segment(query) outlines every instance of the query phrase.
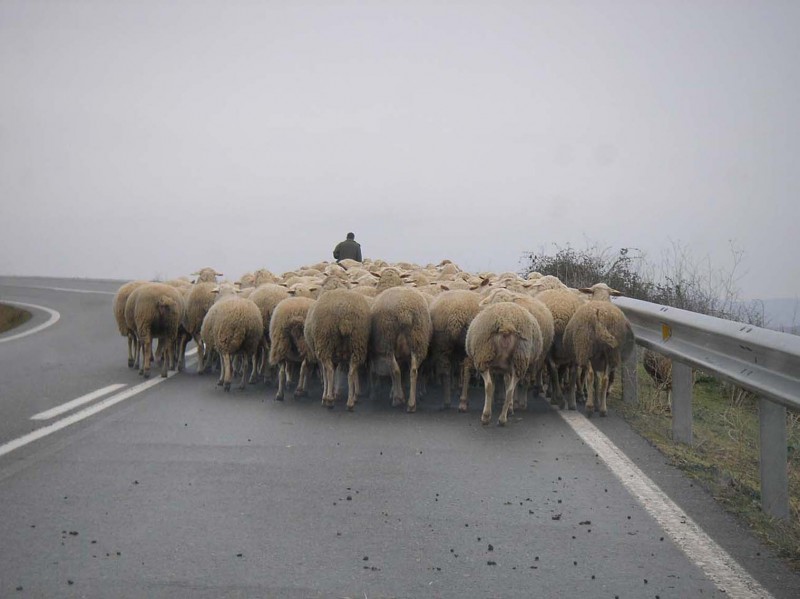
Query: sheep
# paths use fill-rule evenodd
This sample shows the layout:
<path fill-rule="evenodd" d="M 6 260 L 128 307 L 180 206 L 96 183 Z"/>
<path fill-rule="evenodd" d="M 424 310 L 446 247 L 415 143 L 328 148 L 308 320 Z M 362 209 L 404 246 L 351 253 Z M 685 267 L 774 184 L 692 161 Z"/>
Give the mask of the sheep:
<path fill-rule="evenodd" d="M 202 321 L 200 332 L 200 336 L 204 349 L 204 359 L 202 363 L 202 367 L 198 364 L 198 373 L 202 374 L 206 372 L 212 364 L 212 360 L 215 352 L 215 338 L 216 316 L 221 303 L 234 297 L 239 291 L 237 287 L 230 283 L 223 283 L 212 288 L 212 292 L 216 297 L 213 304 L 206 313 Z M 220 378 L 217 385 L 223 385 L 224 370 L 221 367 Z"/>
<path fill-rule="evenodd" d="M 214 290 L 218 286 L 212 282 L 201 282 L 194 284 L 187 298 L 185 315 L 183 321 L 183 326 L 188 336 L 195 341 L 198 351 L 198 364 L 197 369 L 199 373 L 205 360 L 205 348 L 201 338 L 201 329 L 205 316 L 218 297 Z M 179 351 L 179 355 L 184 355 L 186 343 L 183 343 Z"/>
<path fill-rule="evenodd" d="M 602 417 L 608 413 L 606 404 L 608 388 L 614 372 L 621 362 L 634 348 L 635 339 L 630 324 L 620 309 L 609 301 L 600 299 L 590 301 L 580 306 L 570 320 L 564 332 L 563 345 L 566 352 L 572 356 L 574 365 L 570 379 L 570 387 L 574 389 L 576 378 L 577 368 L 591 366 L 591 374 L 594 380 L 594 389 L 586 403 L 586 412 L 589 417 L 597 409 Z"/>
<path fill-rule="evenodd" d="M 263 323 L 260 310 L 252 300 L 235 296 L 218 304 L 213 333 L 215 350 L 219 352 L 222 366 L 222 384 L 225 391 L 229 391 L 231 386 L 233 358 L 238 355 L 245 359 L 245 364 L 250 363 L 254 372 L 256 368 L 256 354 L 263 338 Z M 247 370 L 245 366 L 239 389 L 244 389 Z"/>
<path fill-rule="evenodd" d="M 430 313 L 433 331 L 430 352 L 430 359 L 436 371 L 443 379 L 444 407 L 449 408 L 451 404 L 451 384 L 453 364 L 458 364 L 461 374 L 461 391 L 458 408 L 459 412 L 466 412 L 468 408 L 468 391 L 470 364 L 465 347 L 466 336 L 469 325 L 480 310 L 480 296 L 471 291 L 461 290 L 443 291 L 436 296 L 430 307 Z"/>
<path fill-rule="evenodd" d="M 269 328 L 272 314 L 276 306 L 283 300 L 290 297 L 289 291 L 283 286 L 271 283 L 260 286 L 254 290 L 249 299 L 258 306 L 262 316 L 264 331 L 263 329 L 262 356 L 260 369 L 265 378 L 267 374 L 268 358 L 270 345 Z"/>
<path fill-rule="evenodd" d="M 378 293 L 391 288 L 398 287 L 402 287 L 404 284 L 403 278 L 398 269 L 391 267 L 387 267 L 382 270 L 378 276 L 378 282 L 377 287 Z"/>
<path fill-rule="evenodd" d="M 375 299 L 371 315 L 370 357 L 376 372 L 388 367 L 392 381 L 391 399 L 393 407 L 404 404 L 405 400 L 402 384 L 400 362 L 408 363 L 410 374 L 410 385 L 407 409 L 409 413 L 415 412 L 417 405 L 417 381 L 419 367 L 427 355 L 432 332 L 432 325 L 427 303 L 422 294 L 414 289 L 402 287 L 392 287 L 379 294 Z"/>
<path fill-rule="evenodd" d="M 536 320 L 541 333 L 543 347 L 538 359 L 531 366 L 529 374 L 540 387 L 541 375 L 547 355 L 552 345 L 555 333 L 554 320 L 551 312 L 545 304 L 527 294 L 515 293 L 504 288 L 493 289 L 480 303 L 481 306 L 507 301 L 515 303 L 527 309 Z M 524 409 L 527 407 L 527 397 L 529 380 L 527 377 L 520 382 L 523 390 L 523 399 L 519 402 L 519 406 Z"/>
<path fill-rule="evenodd" d="M 175 361 L 175 346 L 177 339 L 178 327 L 183 317 L 184 305 L 181 293 L 173 287 L 162 283 L 149 283 L 136 288 L 130 295 L 126 303 L 125 313 L 127 326 L 136 331 L 139 349 L 143 354 L 142 367 L 138 372 L 147 379 L 150 375 L 152 339 L 156 337 L 166 353 L 162 364 L 161 376 L 166 378 L 169 366 Z"/>
<path fill-rule="evenodd" d="M 485 401 L 481 421 L 484 426 L 490 423 L 494 393 L 493 370 L 503 372 L 505 384 L 505 400 L 498 421 L 499 426 L 505 426 L 518 381 L 524 376 L 531 364 L 538 359 L 542 352 L 541 332 L 535 319 L 526 309 L 512 302 L 502 302 L 487 305 L 475 316 L 468 329 L 466 339 L 466 351 L 474 366 L 480 373 L 484 381 L 485 391 Z"/>
<path fill-rule="evenodd" d="M 257 288 L 262 285 L 268 283 L 274 283 L 278 282 L 278 278 L 271 272 L 266 269 L 262 268 L 255 271 L 254 276 L 254 283 Z"/>
<path fill-rule="evenodd" d="M 308 364 L 313 360 L 304 336 L 304 326 L 309 310 L 314 304 L 316 300 L 306 297 L 290 297 L 279 302 L 272 313 L 269 329 L 271 344 L 269 355 L 269 361 L 272 366 L 279 366 L 278 390 L 275 399 L 283 402 L 286 383 L 290 381 L 288 367 L 290 362 L 301 364 L 298 382 L 294 395 L 298 397 L 305 394 Z"/>
<path fill-rule="evenodd" d="M 563 348 L 563 336 L 567 325 L 574 314 L 582 304 L 582 300 L 567 288 L 559 288 L 542 291 L 534 297 L 545 304 L 553 316 L 554 326 L 554 334 L 552 347 L 545 358 L 550 376 L 550 384 L 551 404 L 559 405 L 564 409 L 576 410 L 575 395 L 575 389 L 570 387 L 565 397 L 559 375 L 559 366 L 571 367 L 573 363 L 571 354 Z"/>
<path fill-rule="evenodd" d="M 149 282 L 138 280 L 126 283 L 119 288 L 114 297 L 113 302 L 113 311 L 116 322 L 121 335 L 127 337 L 128 353 L 128 367 L 131 368 L 135 366 L 134 353 L 138 356 L 138 346 L 135 334 L 135 330 L 128 327 L 125 317 L 125 308 L 128 298 L 133 291 L 139 287 Z"/>
<path fill-rule="evenodd" d="M 224 276 L 223 273 L 219 273 L 214 268 L 206 267 L 201 269 L 197 272 L 192 274 L 192 276 L 196 276 L 195 283 L 216 283 L 219 276 Z"/>
<path fill-rule="evenodd" d="M 358 369 L 365 363 L 368 352 L 370 329 L 370 306 L 367 298 L 352 290 L 336 289 L 322 294 L 309 312 L 304 327 L 305 338 L 322 369 L 323 381 L 322 405 L 329 408 L 334 407 L 335 395 L 335 369 L 338 364 L 344 363 L 348 365 L 348 385 L 347 408 L 350 412 L 354 410 L 358 389 Z"/>
<path fill-rule="evenodd" d="M 567 287 L 557 277 L 550 275 L 546 275 L 535 280 L 530 284 L 529 289 L 530 293 L 534 296 L 545 291 L 555 289 L 566 289 Z"/>

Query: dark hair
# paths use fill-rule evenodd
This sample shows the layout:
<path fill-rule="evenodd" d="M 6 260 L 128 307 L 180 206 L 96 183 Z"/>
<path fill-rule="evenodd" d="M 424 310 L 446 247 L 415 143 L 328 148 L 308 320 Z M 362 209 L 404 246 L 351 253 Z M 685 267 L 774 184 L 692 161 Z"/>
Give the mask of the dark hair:
<path fill-rule="evenodd" d="M 350 232 L 346 235 L 347 239 L 354 239 L 354 233 Z"/>

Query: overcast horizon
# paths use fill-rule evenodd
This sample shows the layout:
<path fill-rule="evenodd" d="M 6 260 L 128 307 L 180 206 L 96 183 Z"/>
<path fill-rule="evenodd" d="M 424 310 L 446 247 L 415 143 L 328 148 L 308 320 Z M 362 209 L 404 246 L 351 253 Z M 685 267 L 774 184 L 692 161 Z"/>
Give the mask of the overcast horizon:
<path fill-rule="evenodd" d="M 742 299 L 800 297 L 800 164 L 800 69 L 800 2 L 307 2 L 25 2 L 0 1 L 0 192 L 0 274 L 103 278 L 171 278 L 211 265 L 232 278 L 264 266 L 278 272 L 332 258 L 332 247 L 352 230 L 367 257 L 426 264 L 448 258 L 472 272 L 520 270 L 524 253 L 595 242 L 602 247 L 640 249 L 656 265 L 675 243 L 717 270 L 733 265 L 732 245 L 743 252 L 737 283 Z"/>

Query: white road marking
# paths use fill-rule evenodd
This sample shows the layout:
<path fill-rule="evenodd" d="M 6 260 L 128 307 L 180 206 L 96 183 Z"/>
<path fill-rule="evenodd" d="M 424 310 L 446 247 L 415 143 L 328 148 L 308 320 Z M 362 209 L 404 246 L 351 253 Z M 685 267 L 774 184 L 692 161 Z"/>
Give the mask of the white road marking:
<path fill-rule="evenodd" d="M 0 446 L 0 457 L 42 438 L 83 420 L 155 386 L 173 377 L 178 371 L 168 372 L 167 378 L 160 377 L 149 380 L 99 402 L 93 405 L 44 427 L 35 430 L 25 435 Z M 186 366 L 192 366 L 194 361 L 189 361 Z"/>
<path fill-rule="evenodd" d="M 36 333 L 53 325 L 60 319 L 60 313 L 56 311 L 46 307 L 38 305 L 4 300 L 4 303 L 12 306 L 34 308 L 47 312 L 50 316 L 46 322 L 24 332 L 9 336 L 0 336 L 0 343 L 3 343 L 21 338 Z"/>
<path fill-rule="evenodd" d="M 573 411 L 563 412 L 559 411 L 560 415 L 581 438 L 592 448 L 627 489 L 643 506 L 680 548 L 704 573 L 712 581 L 731 598 L 756 598 L 771 599 L 771 595 L 755 580 L 723 549 L 715 542 L 615 445 L 583 415 Z"/>
<path fill-rule="evenodd" d="M 117 292 L 94 290 L 86 290 L 73 288 L 53 287 L 29 285 L 24 285 L 4 284 L 3 287 L 8 287 L 32 289 L 48 290 L 70 292 L 76 293 L 93 294 L 115 295 Z"/>
<path fill-rule="evenodd" d="M 82 396 L 46 411 L 37 414 L 31 417 L 31 420 L 48 420 L 74 409 L 84 404 L 92 401 L 107 394 L 126 386 L 127 385 L 126 384 L 113 384 Z"/>

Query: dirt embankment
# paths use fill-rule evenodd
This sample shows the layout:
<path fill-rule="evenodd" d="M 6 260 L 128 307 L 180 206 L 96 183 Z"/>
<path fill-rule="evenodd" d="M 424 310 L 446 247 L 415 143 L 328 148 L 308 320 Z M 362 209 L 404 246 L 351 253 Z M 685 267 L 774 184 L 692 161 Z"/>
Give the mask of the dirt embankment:
<path fill-rule="evenodd" d="M 30 319 L 32 315 L 27 311 L 11 306 L 4 304 L 0 304 L 0 334 L 21 325 Z"/>

